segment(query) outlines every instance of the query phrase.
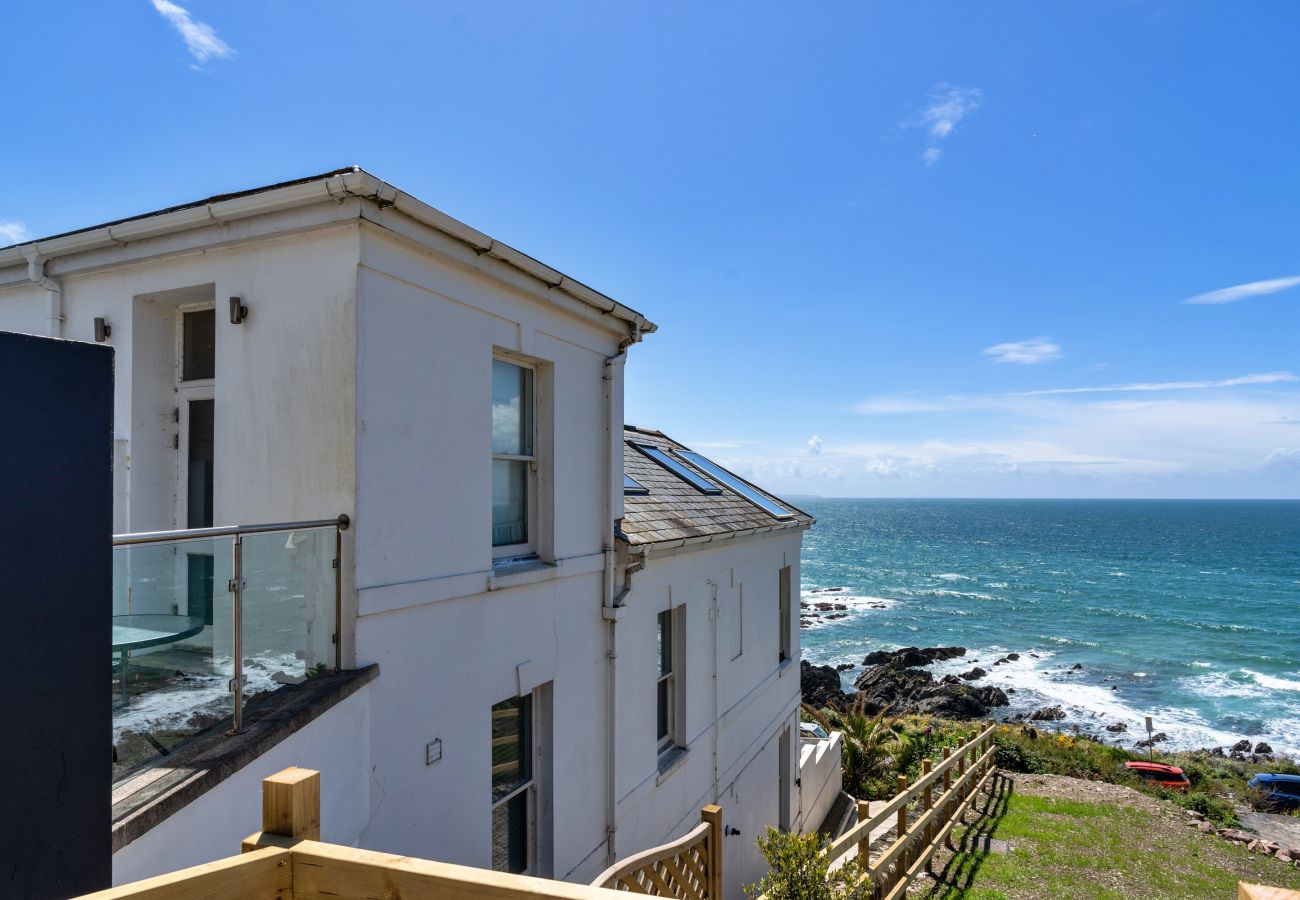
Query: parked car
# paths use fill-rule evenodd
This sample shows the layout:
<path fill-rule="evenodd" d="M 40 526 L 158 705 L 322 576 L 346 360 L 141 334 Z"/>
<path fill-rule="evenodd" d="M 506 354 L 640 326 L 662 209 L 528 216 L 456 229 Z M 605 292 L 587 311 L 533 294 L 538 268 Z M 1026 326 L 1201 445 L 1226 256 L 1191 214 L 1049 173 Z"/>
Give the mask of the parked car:
<path fill-rule="evenodd" d="M 800 721 L 800 735 L 802 739 L 814 741 L 824 740 L 829 738 L 829 733 L 820 725 L 815 723 Z"/>
<path fill-rule="evenodd" d="M 1180 767 L 1144 761 L 1127 761 L 1124 766 L 1141 780 L 1156 784 L 1171 790 L 1186 793 L 1190 786 L 1189 780 Z"/>
<path fill-rule="evenodd" d="M 1256 775 L 1248 782 L 1248 786 L 1261 794 L 1256 803 L 1262 808 L 1281 810 L 1290 810 L 1300 808 L 1300 775 L 1273 773 L 1262 773 Z"/>

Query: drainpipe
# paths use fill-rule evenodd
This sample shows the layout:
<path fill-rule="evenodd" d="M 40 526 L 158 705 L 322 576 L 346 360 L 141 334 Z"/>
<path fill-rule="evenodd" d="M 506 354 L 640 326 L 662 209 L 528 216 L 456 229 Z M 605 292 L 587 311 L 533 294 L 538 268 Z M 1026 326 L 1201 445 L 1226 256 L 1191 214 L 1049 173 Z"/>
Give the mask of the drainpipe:
<path fill-rule="evenodd" d="M 604 464 L 604 519 L 602 525 L 605 537 L 602 617 L 608 624 L 607 651 L 606 766 L 606 802 L 607 866 L 617 861 L 616 833 L 617 823 L 617 782 L 616 775 L 617 745 L 616 709 L 617 705 L 617 624 L 623 604 L 631 588 L 631 576 L 645 565 L 644 550 L 637 565 L 629 558 L 624 568 L 623 587 L 615 595 L 616 527 L 613 514 L 614 500 L 615 434 L 622 432 L 623 422 L 615 422 L 615 366 L 625 360 L 628 347 L 642 339 L 639 325 L 633 325 L 627 338 L 620 342 L 618 353 L 605 359 L 603 376 L 605 405 Z"/>
<path fill-rule="evenodd" d="M 49 337 L 61 338 L 63 333 L 62 287 L 44 273 L 46 259 L 38 253 L 35 243 L 18 248 L 28 263 L 28 278 L 30 282 L 43 288 L 47 293 L 47 333 Z"/>

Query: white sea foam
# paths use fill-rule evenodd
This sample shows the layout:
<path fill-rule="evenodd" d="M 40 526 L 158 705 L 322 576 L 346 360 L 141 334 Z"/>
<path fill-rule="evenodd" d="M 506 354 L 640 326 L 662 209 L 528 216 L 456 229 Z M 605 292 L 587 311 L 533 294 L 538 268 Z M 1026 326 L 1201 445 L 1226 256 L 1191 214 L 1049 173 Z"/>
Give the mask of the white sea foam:
<path fill-rule="evenodd" d="M 932 576 L 940 580 L 951 582 L 958 581 L 973 580 L 972 577 L 956 573 L 943 573 Z"/>
<path fill-rule="evenodd" d="M 1300 692 L 1300 681 L 1285 679 L 1250 670 L 1244 669 L 1242 671 L 1248 675 L 1258 684 L 1271 690 Z"/>
<path fill-rule="evenodd" d="M 1213 663 L 1205 662 L 1197 660 L 1192 660 L 1189 664 L 1195 667 L 1202 668 L 1213 668 Z"/>

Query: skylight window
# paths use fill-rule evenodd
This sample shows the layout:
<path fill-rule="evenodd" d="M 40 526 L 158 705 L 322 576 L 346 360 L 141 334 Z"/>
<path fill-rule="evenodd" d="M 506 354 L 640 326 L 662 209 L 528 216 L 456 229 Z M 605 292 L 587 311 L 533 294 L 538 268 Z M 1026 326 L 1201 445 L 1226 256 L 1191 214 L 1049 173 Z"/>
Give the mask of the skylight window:
<path fill-rule="evenodd" d="M 629 475 L 625 473 L 624 478 L 624 495 L 649 495 L 649 490 Z"/>
<path fill-rule="evenodd" d="M 704 471 L 771 515 L 778 518 L 791 518 L 793 513 L 769 499 L 748 484 L 694 451 L 679 450 L 677 454 Z"/>
<path fill-rule="evenodd" d="M 654 445 L 631 442 L 632 446 L 657 463 L 694 487 L 702 493 L 713 495 L 722 493 L 721 489 L 707 478 L 693 471 Z"/>

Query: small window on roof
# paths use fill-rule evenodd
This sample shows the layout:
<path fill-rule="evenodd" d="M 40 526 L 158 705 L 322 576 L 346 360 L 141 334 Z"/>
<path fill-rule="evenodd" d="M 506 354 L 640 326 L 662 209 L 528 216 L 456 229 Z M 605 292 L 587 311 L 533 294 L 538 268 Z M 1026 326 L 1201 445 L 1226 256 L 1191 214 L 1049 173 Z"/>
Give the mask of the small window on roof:
<path fill-rule="evenodd" d="M 632 446 L 657 463 L 694 487 L 702 493 L 713 495 L 722 493 L 721 489 L 709 479 L 690 469 L 679 461 L 670 456 L 658 447 L 653 445 L 630 442 Z"/>
<path fill-rule="evenodd" d="M 778 518 L 791 518 L 793 513 L 763 495 L 755 488 L 694 451 L 678 450 L 677 454 L 704 471 L 771 515 Z"/>
<path fill-rule="evenodd" d="M 624 495 L 649 495 L 649 490 L 629 475 L 625 473 L 624 478 Z"/>

